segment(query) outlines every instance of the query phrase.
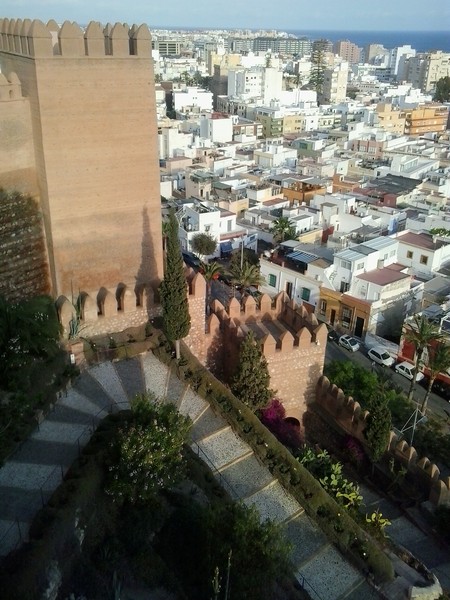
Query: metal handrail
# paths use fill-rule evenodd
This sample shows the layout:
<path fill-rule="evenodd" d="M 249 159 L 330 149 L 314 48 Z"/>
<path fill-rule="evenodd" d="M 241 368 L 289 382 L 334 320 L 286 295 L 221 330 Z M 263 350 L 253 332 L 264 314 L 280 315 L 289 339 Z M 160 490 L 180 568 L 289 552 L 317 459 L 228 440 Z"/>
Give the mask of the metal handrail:
<path fill-rule="evenodd" d="M 49 498 L 61 483 L 70 467 L 65 467 L 62 465 L 56 465 L 49 474 L 43 483 L 35 489 L 35 493 L 30 500 L 31 503 L 33 499 L 39 498 L 42 508 L 46 506 Z M 85 427 L 79 435 L 74 441 L 73 444 L 78 447 L 78 454 L 80 457 L 83 446 L 87 444 L 95 431 L 99 423 L 99 417 L 103 412 L 106 416 L 113 413 L 115 408 L 122 406 L 128 407 L 130 402 L 124 401 L 119 401 L 106 404 L 91 416 L 91 423 Z M 20 522 L 16 514 L 14 521 L 0 537 L 0 553 L 4 542 L 11 534 L 13 530 L 17 528 L 18 536 L 17 541 L 10 545 L 8 552 L 17 548 L 25 541 L 20 526 Z M 57 483 L 52 489 L 45 490 L 46 484 L 55 477 L 56 472 L 60 473 Z M 90 434 L 88 439 L 83 444 L 82 439 L 88 433 Z M 39 423 L 37 428 L 39 431 Z"/>
<path fill-rule="evenodd" d="M 194 439 L 191 444 L 195 447 L 198 456 L 202 455 L 201 459 L 205 462 L 213 473 L 217 474 L 222 487 L 228 488 L 230 494 L 232 498 L 239 501 L 242 499 L 237 492 L 233 487 L 223 476 L 210 460 L 206 454 Z"/>

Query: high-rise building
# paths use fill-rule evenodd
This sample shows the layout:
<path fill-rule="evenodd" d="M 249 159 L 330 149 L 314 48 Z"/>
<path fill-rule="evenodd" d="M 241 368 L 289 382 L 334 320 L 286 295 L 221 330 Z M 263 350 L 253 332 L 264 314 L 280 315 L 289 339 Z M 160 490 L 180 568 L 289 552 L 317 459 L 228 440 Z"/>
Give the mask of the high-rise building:
<path fill-rule="evenodd" d="M 380 44 L 374 43 L 369 45 L 365 47 L 364 52 L 365 63 L 366 62 L 370 64 L 375 64 L 375 62 L 380 62 L 385 57 L 389 56 L 389 51 L 384 46 Z"/>
<path fill-rule="evenodd" d="M 404 45 L 399 47 L 394 48 L 390 51 L 389 62 L 388 66 L 389 66 L 392 75 L 396 77 L 400 81 L 404 79 L 405 61 L 411 57 L 415 56 L 416 52 L 410 45 Z"/>
<path fill-rule="evenodd" d="M 91 22 L 84 31 L 77 25 L 67 21 L 60 27 L 52 20 L 46 26 L 40 21 L 0 19 L 0 65 L 3 76 L 14 83 L 17 96 L 22 106 L 7 116 L 7 128 L 15 133 L 16 151 L 7 154 L 0 170 L 0 183 L 11 187 L 22 186 L 25 180 L 38 201 L 43 214 L 52 293 L 55 297 L 86 293 L 97 302 L 102 315 L 98 290 L 102 290 L 120 310 L 124 291 L 128 290 L 127 300 L 134 297 L 136 306 L 142 306 L 146 288 L 153 299 L 153 289 L 163 277 L 158 149 L 151 38 L 147 25 L 129 27 L 119 24 L 102 29 L 97 22 Z"/>
<path fill-rule="evenodd" d="M 442 78 L 450 75 L 450 53 L 444 53 L 441 51 L 422 53 L 408 59 L 405 69 L 405 77 L 407 81 L 411 82 L 414 86 L 419 88 L 425 93 L 434 92 L 437 81 Z"/>
<path fill-rule="evenodd" d="M 353 43 L 348 40 L 340 40 L 334 44 L 333 50 L 335 54 L 339 55 L 342 59 L 350 64 L 356 64 L 360 62 L 361 49 L 357 45 Z"/>
<path fill-rule="evenodd" d="M 347 93 L 348 71 L 348 62 L 343 62 L 335 67 L 325 69 L 324 71 L 322 92 L 319 99 L 320 103 L 338 103 L 344 101 Z"/>

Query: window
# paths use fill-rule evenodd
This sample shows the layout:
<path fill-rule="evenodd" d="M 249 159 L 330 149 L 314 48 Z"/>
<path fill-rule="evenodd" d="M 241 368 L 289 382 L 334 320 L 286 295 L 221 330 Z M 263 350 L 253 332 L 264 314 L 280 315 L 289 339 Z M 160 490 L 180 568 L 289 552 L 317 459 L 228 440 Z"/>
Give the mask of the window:
<path fill-rule="evenodd" d="M 350 270 L 351 268 L 351 263 L 349 261 L 341 260 L 341 267 Z"/>
<path fill-rule="evenodd" d="M 340 293 L 345 293 L 349 290 L 350 284 L 346 282 L 342 281 L 341 280 L 340 289 Z"/>
<path fill-rule="evenodd" d="M 311 290 L 308 288 L 302 288 L 301 296 L 302 300 L 304 300 L 308 302 L 310 298 Z"/>
<path fill-rule="evenodd" d="M 352 316 L 352 311 L 350 308 L 344 307 L 342 309 L 342 320 L 341 318 L 342 323 L 341 323 L 344 328 L 350 328 Z"/>
<path fill-rule="evenodd" d="M 420 264 L 427 265 L 428 261 L 428 257 L 424 255 L 421 255 L 420 258 Z"/>
<path fill-rule="evenodd" d="M 276 287 L 277 283 L 277 279 L 276 275 L 273 274 L 269 274 L 268 277 L 268 282 L 269 286 L 274 287 Z"/>
<path fill-rule="evenodd" d="M 413 257 L 413 252 L 411 251 L 407 251 L 406 256 L 408 259 L 412 259 Z"/>
<path fill-rule="evenodd" d="M 321 300 L 320 303 L 320 314 L 324 315 L 326 314 L 327 302 L 326 300 Z"/>
<path fill-rule="evenodd" d="M 360 262 L 362 263 L 358 263 L 356 266 L 356 269 L 363 269 L 364 267 L 364 262 Z"/>

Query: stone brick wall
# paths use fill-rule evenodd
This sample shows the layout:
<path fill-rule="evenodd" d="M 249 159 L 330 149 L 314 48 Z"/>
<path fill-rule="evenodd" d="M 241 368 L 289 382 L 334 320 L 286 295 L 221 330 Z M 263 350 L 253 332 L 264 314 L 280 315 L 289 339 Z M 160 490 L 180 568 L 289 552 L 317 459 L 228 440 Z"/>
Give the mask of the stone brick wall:
<path fill-rule="evenodd" d="M 97 23 L 91 23 L 84 34 L 77 25 L 66 22 L 60 29 L 54 22 L 45 25 L 39 21 L 0 19 L 0 70 L 9 79 L 18 77 L 23 95 L 29 103 L 39 196 L 44 219 L 53 295 L 70 297 L 73 291 L 95 295 L 100 286 L 113 290 L 120 284 L 132 288 L 137 284 L 156 285 L 163 276 L 158 148 L 151 38 L 147 26 L 128 29 L 120 24 L 102 30 Z"/>

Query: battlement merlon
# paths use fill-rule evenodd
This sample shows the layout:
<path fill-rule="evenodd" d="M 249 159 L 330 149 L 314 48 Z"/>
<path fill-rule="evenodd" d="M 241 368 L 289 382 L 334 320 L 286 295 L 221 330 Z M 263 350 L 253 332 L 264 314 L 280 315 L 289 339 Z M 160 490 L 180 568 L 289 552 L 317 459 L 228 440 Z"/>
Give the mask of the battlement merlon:
<path fill-rule="evenodd" d="M 143 24 L 139 26 L 117 23 L 113 25 L 107 24 L 103 29 L 99 22 L 91 21 L 83 32 L 78 24 L 65 21 L 60 28 L 54 20 L 49 21 L 46 26 L 41 20 L 1 18 L 0 23 L 0 51 L 32 58 L 41 58 L 58 57 L 63 58 L 102 57 L 123 58 L 132 57 L 150 59 L 152 50 L 151 35 L 147 25 Z"/>

